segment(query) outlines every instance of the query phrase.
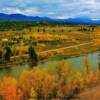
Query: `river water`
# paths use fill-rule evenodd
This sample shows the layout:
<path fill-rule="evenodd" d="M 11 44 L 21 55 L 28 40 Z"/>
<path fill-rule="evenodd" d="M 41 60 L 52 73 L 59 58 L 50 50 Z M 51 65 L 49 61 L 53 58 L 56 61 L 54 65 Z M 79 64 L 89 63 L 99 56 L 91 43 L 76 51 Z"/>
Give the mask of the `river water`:
<path fill-rule="evenodd" d="M 83 61 L 84 63 L 84 57 L 86 56 L 82 56 L 70 58 L 66 59 L 66 56 L 58 55 L 60 56 L 57 56 L 47 59 L 46 60 L 39 63 L 38 66 L 42 68 L 47 68 L 48 67 L 57 65 L 60 61 L 64 61 L 67 62 L 73 67 L 81 71 L 84 71 L 84 66 Z M 23 65 L 18 65 L 14 67 L 9 68 L 0 70 L 0 79 L 6 76 L 10 76 L 14 77 L 18 79 L 22 71 L 23 72 L 25 70 L 30 70 L 33 68 L 28 65 L 30 64 L 25 64 Z M 88 60 L 89 68 L 91 70 L 96 70 L 98 67 L 100 61 L 100 57 L 98 52 L 94 53 L 93 53 L 86 55 Z"/>

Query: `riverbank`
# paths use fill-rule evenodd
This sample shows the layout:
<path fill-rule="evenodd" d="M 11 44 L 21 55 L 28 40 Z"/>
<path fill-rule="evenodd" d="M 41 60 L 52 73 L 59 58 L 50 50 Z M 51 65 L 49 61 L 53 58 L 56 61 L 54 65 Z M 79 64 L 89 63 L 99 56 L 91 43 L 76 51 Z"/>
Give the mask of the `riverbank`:
<path fill-rule="evenodd" d="M 38 53 L 39 57 L 39 62 L 45 62 L 46 59 L 61 55 L 65 58 L 63 59 L 66 59 L 76 57 L 87 55 L 91 53 L 99 51 L 99 48 L 96 44 L 95 46 L 93 42 L 89 42 L 89 43 L 78 44 L 78 45 L 66 47 L 61 48 L 57 49 L 49 50 L 41 52 Z M 22 55 L 20 56 L 15 56 L 11 57 L 11 61 L 9 63 L 3 64 L 0 65 L 0 69 L 7 68 L 14 66 L 21 65 L 27 63 L 29 63 L 28 56 L 29 55 Z"/>

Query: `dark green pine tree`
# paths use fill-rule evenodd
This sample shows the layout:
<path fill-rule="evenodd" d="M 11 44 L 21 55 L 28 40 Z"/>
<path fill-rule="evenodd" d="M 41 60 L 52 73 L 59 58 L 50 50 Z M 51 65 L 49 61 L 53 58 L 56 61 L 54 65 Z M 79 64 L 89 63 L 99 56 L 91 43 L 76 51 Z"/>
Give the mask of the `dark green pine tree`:
<path fill-rule="evenodd" d="M 2 62 L 2 50 L 0 50 L 0 65 Z"/>
<path fill-rule="evenodd" d="M 38 57 L 33 46 L 31 44 L 29 47 L 29 51 L 28 49 L 29 53 L 29 58 L 32 64 L 33 65 L 37 65 L 38 59 Z"/>
<path fill-rule="evenodd" d="M 5 52 L 4 57 L 5 61 L 9 62 L 10 61 L 11 53 L 11 48 L 7 45 L 5 48 Z"/>

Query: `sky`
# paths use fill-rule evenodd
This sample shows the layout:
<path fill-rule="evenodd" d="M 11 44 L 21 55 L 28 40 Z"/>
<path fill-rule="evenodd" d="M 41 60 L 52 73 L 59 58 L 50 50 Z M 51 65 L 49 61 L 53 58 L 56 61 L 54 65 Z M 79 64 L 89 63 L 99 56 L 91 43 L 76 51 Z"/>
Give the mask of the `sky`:
<path fill-rule="evenodd" d="M 36 16 L 44 17 L 59 18 L 68 18 L 81 17 L 85 18 L 83 17 L 96 19 L 100 19 L 100 0 L 0 0 L 0 13 L 4 13 L 11 14 L 18 13 L 27 15 Z"/>

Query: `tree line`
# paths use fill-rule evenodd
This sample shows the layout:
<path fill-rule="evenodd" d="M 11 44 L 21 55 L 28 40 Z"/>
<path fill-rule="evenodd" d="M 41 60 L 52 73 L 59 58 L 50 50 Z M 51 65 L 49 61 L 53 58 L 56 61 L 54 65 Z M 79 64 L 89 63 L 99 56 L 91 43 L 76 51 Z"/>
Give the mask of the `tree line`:
<path fill-rule="evenodd" d="M 3 49 L 1 49 L 0 50 L 0 64 L 7 63 L 9 63 L 11 59 L 12 53 L 11 47 L 7 44 L 6 44 Z M 29 60 L 32 65 L 37 65 L 38 59 L 38 57 L 34 47 L 31 43 L 28 48 Z M 3 48 L 2 47 L 1 45 L 0 48 Z"/>

